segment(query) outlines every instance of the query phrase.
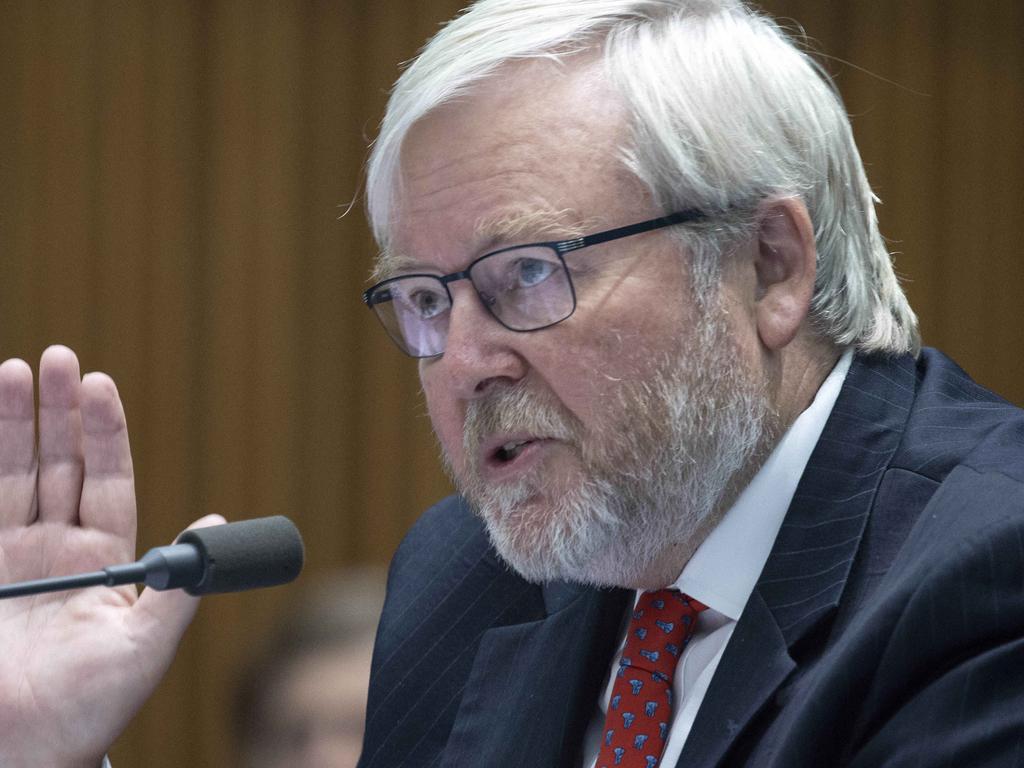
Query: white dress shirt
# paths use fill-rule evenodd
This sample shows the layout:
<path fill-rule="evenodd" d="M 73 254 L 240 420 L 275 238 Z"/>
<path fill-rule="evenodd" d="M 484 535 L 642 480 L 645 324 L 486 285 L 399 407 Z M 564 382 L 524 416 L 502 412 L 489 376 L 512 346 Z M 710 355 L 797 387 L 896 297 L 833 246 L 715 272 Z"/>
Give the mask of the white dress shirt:
<path fill-rule="evenodd" d="M 701 613 L 695 630 L 679 662 L 673 680 L 673 700 L 675 704 L 668 737 L 659 765 L 675 766 L 726 645 L 764 567 L 804 469 L 836 401 L 852 359 L 852 351 L 845 352 L 824 382 L 809 407 L 797 418 L 743 492 L 690 559 L 673 586 L 709 607 Z M 625 623 L 617 652 L 610 665 L 604 690 L 584 737 L 583 767 L 595 768 L 603 733 L 605 716 L 625 640 Z"/>

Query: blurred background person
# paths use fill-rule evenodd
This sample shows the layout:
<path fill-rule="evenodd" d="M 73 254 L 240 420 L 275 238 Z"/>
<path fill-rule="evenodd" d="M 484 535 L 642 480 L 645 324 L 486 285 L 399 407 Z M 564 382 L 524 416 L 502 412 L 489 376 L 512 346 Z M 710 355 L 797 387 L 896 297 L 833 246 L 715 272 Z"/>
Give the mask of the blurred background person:
<path fill-rule="evenodd" d="M 311 585 L 301 600 L 285 611 L 244 671 L 237 688 L 233 717 L 239 768 L 350 768 L 356 765 L 361 747 L 373 639 L 384 593 L 384 572 L 375 568 L 340 572 Z"/>

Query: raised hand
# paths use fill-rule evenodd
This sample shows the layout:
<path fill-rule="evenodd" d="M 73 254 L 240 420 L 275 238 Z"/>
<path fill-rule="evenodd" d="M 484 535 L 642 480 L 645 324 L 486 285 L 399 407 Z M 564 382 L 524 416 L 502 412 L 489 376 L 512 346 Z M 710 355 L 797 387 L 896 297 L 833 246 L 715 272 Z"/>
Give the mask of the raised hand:
<path fill-rule="evenodd" d="M 195 612 L 197 600 L 180 591 L 144 591 L 140 598 L 134 587 L 100 588 L 0 600 L 0 763 L 4 768 L 82 766 L 97 768 L 105 752 L 156 685 L 169 664 L 181 636 Z M 46 349 L 39 365 L 38 451 L 31 367 L 19 359 L 0 364 L 0 584 L 95 570 L 135 559 L 136 514 L 132 464 L 124 413 L 114 382 L 103 373 L 90 373 L 81 379 L 76 355 L 63 346 Z M 222 520 L 212 515 L 197 524 L 212 524 Z"/>

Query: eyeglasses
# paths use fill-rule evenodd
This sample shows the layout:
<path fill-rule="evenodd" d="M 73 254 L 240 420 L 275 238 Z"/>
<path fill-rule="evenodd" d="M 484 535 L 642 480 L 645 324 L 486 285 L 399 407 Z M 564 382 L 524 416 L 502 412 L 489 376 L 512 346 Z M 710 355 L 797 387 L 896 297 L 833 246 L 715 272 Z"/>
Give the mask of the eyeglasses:
<path fill-rule="evenodd" d="M 363 293 L 363 300 L 375 313 L 390 337 L 403 352 L 415 358 L 426 358 L 441 355 L 445 349 L 453 300 L 449 284 L 468 278 L 487 311 L 505 328 L 519 333 L 540 330 L 561 322 L 572 315 L 576 307 L 576 293 L 563 256 L 569 252 L 658 229 L 703 219 L 705 215 L 701 210 L 689 209 L 638 223 L 568 240 L 536 243 L 505 248 L 482 255 L 469 264 L 465 270 L 442 275 L 420 273 L 397 276 L 378 283 Z"/>

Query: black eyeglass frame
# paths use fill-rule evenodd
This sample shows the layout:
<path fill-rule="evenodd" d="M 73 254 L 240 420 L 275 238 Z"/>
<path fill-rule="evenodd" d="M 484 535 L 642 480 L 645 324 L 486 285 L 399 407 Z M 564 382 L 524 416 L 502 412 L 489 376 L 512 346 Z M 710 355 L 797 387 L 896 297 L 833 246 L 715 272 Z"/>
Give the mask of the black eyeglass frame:
<path fill-rule="evenodd" d="M 443 275 L 428 273 L 407 273 L 380 281 L 362 293 L 364 304 L 376 314 L 375 305 L 392 300 L 373 296 L 382 288 L 391 283 L 413 277 L 435 279 L 441 283 L 448 297 L 450 307 L 455 303 L 448 284 L 464 279 L 468 280 L 487 311 L 501 326 L 513 332 L 526 333 L 542 330 L 557 325 L 573 315 L 577 306 L 575 287 L 564 259 L 565 254 L 588 247 L 679 224 L 690 223 L 704 219 L 707 214 L 699 209 L 685 209 L 667 215 L 567 240 L 538 242 L 510 246 L 486 253 L 473 260 L 463 270 Z M 476 286 L 470 274 L 473 268 L 482 261 L 496 255 L 525 248 L 548 248 L 554 251 L 564 271 L 571 294 L 571 307 L 563 317 L 544 325 L 528 328 L 513 328 L 496 315 L 487 299 Z M 390 337 L 403 352 L 413 358 L 422 359 L 442 356 L 444 351 L 431 355 L 413 355 L 400 340 L 396 339 L 378 314 L 378 319 Z"/>

